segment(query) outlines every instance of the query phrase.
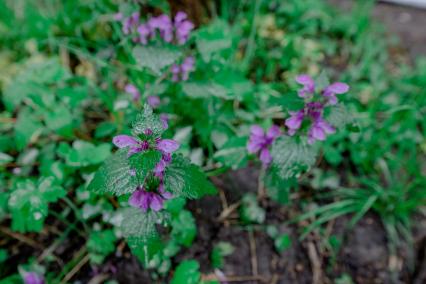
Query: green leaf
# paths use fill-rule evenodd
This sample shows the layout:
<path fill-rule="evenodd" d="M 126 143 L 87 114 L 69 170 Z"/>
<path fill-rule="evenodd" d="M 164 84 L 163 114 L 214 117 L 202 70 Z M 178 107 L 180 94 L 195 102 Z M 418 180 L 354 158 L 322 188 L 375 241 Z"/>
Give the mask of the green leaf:
<path fill-rule="evenodd" d="M 154 114 L 152 109 L 149 105 L 145 104 L 142 112 L 140 112 L 137 116 L 135 120 L 132 124 L 132 133 L 134 136 L 138 136 L 144 134 L 147 129 L 148 131 L 148 129 L 152 131 L 154 136 L 159 138 L 164 131 L 165 130 L 161 121 L 158 115 Z"/>
<path fill-rule="evenodd" d="M 351 112 L 347 109 L 345 105 L 339 103 L 339 104 L 332 106 L 328 107 L 329 112 L 325 114 L 325 117 L 327 121 L 335 127 L 338 128 L 342 128 L 347 125 L 355 124 L 355 120 Z"/>
<path fill-rule="evenodd" d="M 162 156 L 160 152 L 155 150 L 149 150 L 133 154 L 129 159 L 129 163 L 132 169 L 135 169 L 136 173 L 136 177 L 140 185 L 144 184 L 144 182 L 148 174 L 153 170 L 160 160 Z"/>
<path fill-rule="evenodd" d="M 12 229 L 21 232 L 33 231 L 38 233 L 43 228 L 44 221 L 48 214 L 48 204 L 51 202 L 55 202 L 66 194 L 65 190 L 61 187 L 55 184 L 55 179 L 52 177 L 41 177 L 37 185 L 32 181 L 28 179 L 17 183 L 16 188 L 11 194 L 8 204 L 10 210 L 12 214 Z"/>
<path fill-rule="evenodd" d="M 106 160 L 104 164 L 99 168 L 94 177 L 88 186 L 88 190 L 93 191 L 99 193 L 110 193 L 116 195 L 121 195 L 131 193 L 135 191 L 138 184 L 136 178 L 132 177 L 130 173 L 131 168 L 128 161 L 128 150 L 126 147 L 125 149 L 121 149 L 116 152 Z"/>
<path fill-rule="evenodd" d="M 15 159 L 11 156 L 5 153 L 0 152 L 0 166 L 4 165 L 14 160 Z"/>
<path fill-rule="evenodd" d="M 151 210 L 144 212 L 137 208 L 127 208 L 122 211 L 122 217 L 121 228 L 123 235 L 127 240 L 130 247 L 135 248 L 146 245 L 149 242 L 158 238 L 159 236 L 155 225 L 166 222 L 170 216 L 164 211 L 156 212 Z"/>
<path fill-rule="evenodd" d="M 182 87 L 183 91 L 188 97 L 193 98 L 207 98 L 216 97 L 226 99 L 232 99 L 231 95 L 230 90 L 223 86 L 217 83 L 213 82 L 186 82 L 182 83 Z"/>
<path fill-rule="evenodd" d="M 44 121 L 45 121 L 47 127 L 52 130 L 56 132 L 60 135 L 67 137 L 73 137 L 73 132 L 72 130 L 73 126 L 73 118 L 71 113 L 69 109 L 62 105 L 57 105 L 54 109 L 45 113 Z"/>
<path fill-rule="evenodd" d="M 261 207 L 259 205 L 257 201 L 256 196 L 250 193 L 249 194 L 245 194 L 242 200 L 242 205 L 240 208 L 240 217 L 243 222 L 247 224 L 254 223 L 258 223 L 260 224 L 264 222 L 265 218 L 265 210 Z"/>
<path fill-rule="evenodd" d="M 275 246 L 279 252 L 281 252 L 287 249 L 291 246 L 291 239 L 289 235 L 287 234 L 283 234 L 276 238 L 274 242 Z"/>
<path fill-rule="evenodd" d="M 224 257 L 230 255 L 234 252 L 235 248 L 234 247 L 231 243 L 227 242 L 219 242 L 218 244 L 214 246 L 211 256 L 211 260 L 213 268 L 222 268 L 224 264 Z"/>
<path fill-rule="evenodd" d="M 194 218 L 190 212 L 186 210 L 181 210 L 177 216 L 172 220 L 172 236 L 178 243 L 188 247 L 191 245 L 196 235 L 197 231 L 196 223 Z"/>
<path fill-rule="evenodd" d="M 19 114 L 17 121 L 15 125 L 15 136 L 16 146 L 18 150 L 22 150 L 40 134 L 44 128 L 35 115 L 28 108 L 24 108 Z"/>
<path fill-rule="evenodd" d="M 294 137 L 283 136 L 276 140 L 272 147 L 271 154 L 273 158 L 273 162 L 272 167 L 276 167 L 278 170 L 278 175 L 283 179 L 288 179 L 294 177 L 301 172 L 308 169 L 309 167 L 313 166 L 316 160 L 317 151 L 314 146 L 303 142 L 304 141 L 298 142 Z"/>
<path fill-rule="evenodd" d="M 208 63 L 212 57 L 215 53 L 219 53 L 230 48 L 232 45 L 232 37 L 231 33 L 230 28 L 227 22 L 223 20 L 214 20 L 210 25 L 203 28 L 198 31 L 196 37 L 196 42 L 197 48 L 201 55 L 204 61 Z"/>
<path fill-rule="evenodd" d="M 214 154 L 214 158 L 225 166 L 231 167 L 233 169 L 243 168 L 247 165 L 248 155 L 247 149 L 247 145 L 248 137 L 231 137 L 223 146 L 221 149 Z"/>
<path fill-rule="evenodd" d="M 102 264 L 106 256 L 115 251 L 115 246 L 116 238 L 113 230 L 109 230 L 99 231 L 95 231 L 91 232 L 87 245 L 88 250 L 90 259 L 93 264 Z"/>
<path fill-rule="evenodd" d="M 191 164 L 189 160 L 181 155 L 173 155 L 171 164 L 167 166 L 164 177 L 164 185 L 166 190 L 177 196 L 194 199 L 201 197 L 208 194 L 216 194 L 216 189 L 207 178 L 201 169 L 201 168 L 193 164 Z"/>
<path fill-rule="evenodd" d="M 162 69 L 173 64 L 175 62 L 180 58 L 181 54 L 179 50 L 168 47 L 143 46 L 138 46 L 133 49 L 133 55 L 136 59 L 138 65 L 142 67 L 146 67 L 152 70 L 155 74 L 160 75 Z"/>
<path fill-rule="evenodd" d="M 105 122 L 103 122 L 98 125 L 95 131 L 95 138 L 101 138 L 110 136 L 116 132 L 117 128 L 115 124 L 111 122 L 107 121 Z"/>
<path fill-rule="evenodd" d="M 198 284 L 200 280 L 201 276 L 201 274 L 199 271 L 199 264 L 197 261 L 193 260 L 186 260 L 179 264 L 174 273 L 171 282 L 171 284 Z"/>
<path fill-rule="evenodd" d="M 73 167 L 84 167 L 98 164 L 102 162 L 111 155 L 111 144 L 107 143 L 99 144 L 101 145 L 96 146 L 88 142 L 80 140 L 75 140 L 73 144 L 72 148 L 68 150 L 65 154 L 66 164 Z"/>
<path fill-rule="evenodd" d="M 283 205 L 289 203 L 290 188 L 297 186 L 297 179 L 293 178 L 285 179 L 280 176 L 278 167 L 275 165 L 271 165 L 268 169 L 265 176 L 265 181 L 264 181 L 267 192 L 269 197 L 275 201 Z"/>

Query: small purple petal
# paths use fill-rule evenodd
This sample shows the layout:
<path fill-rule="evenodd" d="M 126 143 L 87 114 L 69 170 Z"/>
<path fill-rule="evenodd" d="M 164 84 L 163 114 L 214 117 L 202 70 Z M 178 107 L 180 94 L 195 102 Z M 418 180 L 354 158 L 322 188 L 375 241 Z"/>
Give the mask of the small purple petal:
<path fill-rule="evenodd" d="M 326 91 L 327 90 L 335 94 L 343 94 L 349 91 L 349 86 L 346 84 L 341 82 L 337 82 L 332 84 L 327 87 L 326 86 Z"/>
<path fill-rule="evenodd" d="M 168 115 L 166 114 L 160 114 L 160 119 L 162 123 L 163 128 L 166 129 L 168 128 Z"/>
<path fill-rule="evenodd" d="M 26 272 L 24 276 L 24 283 L 27 284 L 43 284 L 45 283 L 42 277 L 37 274 L 38 273 L 32 272 Z"/>
<path fill-rule="evenodd" d="M 285 124 L 289 129 L 293 129 L 296 130 L 300 128 L 304 118 L 304 112 L 305 111 L 301 110 L 297 112 L 293 112 L 289 113 L 291 114 L 290 118 L 286 119 Z"/>
<path fill-rule="evenodd" d="M 324 130 L 319 126 L 314 124 L 310 129 L 308 135 L 313 138 L 313 139 L 322 141 L 325 140 L 326 135 L 325 134 Z"/>
<path fill-rule="evenodd" d="M 137 146 L 139 145 L 138 141 L 134 138 L 130 136 L 126 135 L 118 135 L 114 137 L 112 141 L 114 145 L 115 145 L 119 148 L 123 148 L 131 146 Z"/>
<path fill-rule="evenodd" d="M 264 165 L 268 165 L 272 160 L 272 155 L 271 157 L 269 150 L 267 148 L 263 148 L 265 149 L 262 149 L 260 153 L 260 157 L 259 157 L 261 161 Z"/>
<path fill-rule="evenodd" d="M 142 203 L 145 196 L 145 193 L 143 189 L 139 189 L 135 191 L 134 191 L 130 197 L 128 202 L 130 206 L 138 208 L 140 208 Z"/>
<path fill-rule="evenodd" d="M 160 211 L 163 207 L 163 199 L 158 195 L 154 193 L 150 193 L 151 195 L 150 203 L 149 207 L 153 210 L 156 211 Z"/>
<path fill-rule="evenodd" d="M 161 102 L 159 97 L 157 96 L 148 96 L 147 101 L 148 104 L 153 108 L 157 108 L 160 104 Z"/>
<path fill-rule="evenodd" d="M 266 135 L 268 139 L 274 139 L 278 137 L 281 133 L 280 129 L 277 125 L 273 125 L 268 131 Z"/>
<path fill-rule="evenodd" d="M 263 128 L 258 125 L 253 125 L 250 130 L 251 134 L 256 136 L 260 136 L 260 137 L 264 136 L 264 132 Z"/>
<path fill-rule="evenodd" d="M 169 139 L 162 139 L 157 142 L 157 149 L 165 153 L 171 153 L 175 151 L 180 147 L 179 143 L 173 140 Z"/>

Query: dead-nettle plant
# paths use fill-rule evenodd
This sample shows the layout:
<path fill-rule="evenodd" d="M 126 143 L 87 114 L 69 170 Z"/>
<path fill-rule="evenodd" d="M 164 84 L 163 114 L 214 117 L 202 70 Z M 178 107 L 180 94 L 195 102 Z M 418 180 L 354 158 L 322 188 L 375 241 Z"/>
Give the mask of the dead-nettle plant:
<path fill-rule="evenodd" d="M 317 158 L 319 148 L 315 141 L 324 141 L 327 135 L 335 133 L 336 129 L 354 123 L 353 118 L 343 104 L 339 103 L 336 95 L 344 94 L 349 91 L 349 85 L 339 82 L 329 84 L 325 74 L 321 74 L 316 82 L 309 75 L 299 75 L 295 81 L 303 86 L 298 92 L 298 96 L 302 103 L 302 108 L 296 111 L 289 111 L 289 117 L 284 121 L 285 132 L 277 125 L 273 125 L 266 131 L 259 125 L 252 125 L 247 147 L 248 152 L 257 155 L 263 165 L 259 179 L 260 186 L 265 185 L 266 189 L 283 203 L 288 202 L 288 192 L 290 187 L 295 184 L 297 177 L 303 172 L 313 166 Z"/>
<path fill-rule="evenodd" d="M 163 209 L 166 200 L 176 198 L 198 199 L 207 194 L 215 194 L 216 190 L 199 167 L 193 164 L 186 158 L 174 152 L 179 148 L 179 144 L 174 140 L 161 138 L 163 133 L 167 127 L 158 115 L 153 113 L 152 108 L 145 104 L 142 112 L 138 115 L 132 126 L 131 135 L 119 135 L 114 137 L 112 142 L 119 148 L 98 170 L 87 188 L 98 193 L 105 193 L 123 197 L 128 199 L 128 207 L 121 209 L 121 230 L 123 235 L 127 240 L 130 247 L 134 249 L 143 248 L 147 258 L 150 250 L 150 244 L 157 243 L 161 238 L 157 230 L 158 226 L 169 227 L 170 227 L 170 219 L 169 212 Z"/>

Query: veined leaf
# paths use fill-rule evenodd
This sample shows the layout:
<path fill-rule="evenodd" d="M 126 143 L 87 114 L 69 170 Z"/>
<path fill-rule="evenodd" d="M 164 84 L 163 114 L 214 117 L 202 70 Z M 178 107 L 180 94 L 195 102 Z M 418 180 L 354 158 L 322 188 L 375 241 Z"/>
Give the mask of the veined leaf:
<path fill-rule="evenodd" d="M 159 151 L 153 150 L 149 150 L 147 151 L 146 151 L 134 154 L 129 158 L 129 163 L 132 169 L 136 170 L 136 178 L 141 186 L 144 182 L 146 177 L 155 167 L 160 160 L 161 158 L 161 154 Z"/>
<path fill-rule="evenodd" d="M 146 130 L 150 129 L 153 133 L 154 136 L 159 137 L 164 131 L 163 123 L 161 121 L 158 115 L 154 114 L 152 109 L 149 105 L 145 104 L 142 112 L 138 114 L 135 120 L 132 124 L 132 135 L 137 136 L 145 133 Z"/>
<path fill-rule="evenodd" d="M 130 174 L 131 167 L 128 161 L 128 149 L 124 148 L 119 150 L 107 159 L 104 163 L 98 170 L 89 185 L 87 189 L 100 193 L 109 193 L 117 195 L 121 195 L 131 193 L 136 190 L 137 185 L 137 179 Z"/>
<path fill-rule="evenodd" d="M 307 169 L 314 164 L 316 160 L 317 150 L 313 145 L 309 145 L 303 142 L 297 142 L 297 140 L 291 137 L 285 136 L 276 140 L 272 147 L 271 153 L 273 158 L 273 162 L 272 167 L 277 167 L 279 170 L 277 174 L 284 179 L 288 179 L 295 176 L 302 171 Z"/>
<path fill-rule="evenodd" d="M 230 90 L 223 86 L 217 83 L 213 82 L 187 82 L 182 84 L 183 91 L 188 97 L 193 98 L 204 98 L 217 97 L 225 99 L 232 99 Z"/>
<path fill-rule="evenodd" d="M 175 49 L 170 48 L 166 47 L 142 46 L 138 46 L 133 49 L 133 54 L 137 61 L 139 66 L 148 68 L 158 75 L 160 75 L 162 69 L 173 64 L 176 60 L 180 58 L 181 52 Z"/>
<path fill-rule="evenodd" d="M 215 194 L 216 190 L 199 167 L 190 163 L 190 161 L 181 155 L 173 155 L 172 162 L 166 169 L 164 180 L 165 189 L 175 195 L 193 199 L 201 197 L 208 194 Z"/>
<path fill-rule="evenodd" d="M 163 210 L 164 211 L 157 212 L 150 210 L 146 212 L 142 212 L 140 209 L 131 207 L 123 210 L 122 214 L 122 218 L 121 228 L 124 236 L 127 240 L 130 247 L 132 248 L 136 248 L 144 245 L 148 242 L 158 238 L 158 233 L 155 225 L 168 221 L 169 216 L 167 212 Z"/>

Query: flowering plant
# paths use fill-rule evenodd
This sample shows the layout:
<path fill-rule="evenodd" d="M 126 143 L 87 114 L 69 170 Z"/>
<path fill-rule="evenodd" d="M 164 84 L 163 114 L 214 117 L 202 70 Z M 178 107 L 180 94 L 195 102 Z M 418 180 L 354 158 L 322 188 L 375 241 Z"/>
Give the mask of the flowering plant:
<path fill-rule="evenodd" d="M 207 194 L 214 194 L 216 190 L 198 166 L 192 164 L 181 155 L 175 153 L 180 145 L 174 140 L 161 138 L 166 127 L 159 115 L 154 114 L 149 105 L 145 105 L 143 110 L 132 124 L 132 135 L 118 135 L 113 138 L 113 143 L 120 149 L 106 160 L 96 173 L 88 187 L 92 191 L 100 193 L 106 193 L 128 197 L 129 206 L 123 212 L 122 227 L 123 235 L 128 238 L 129 245 L 134 248 L 143 246 L 159 237 L 156 230 L 156 224 L 168 225 L 169 213 L 163 210 L 165 201 L 174 198 L 199 198 Z"/>

